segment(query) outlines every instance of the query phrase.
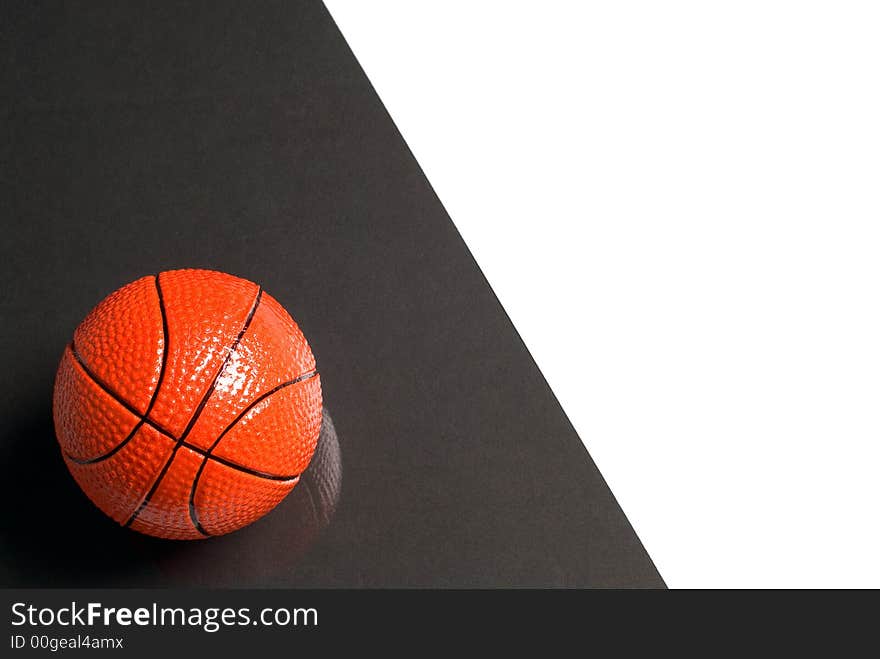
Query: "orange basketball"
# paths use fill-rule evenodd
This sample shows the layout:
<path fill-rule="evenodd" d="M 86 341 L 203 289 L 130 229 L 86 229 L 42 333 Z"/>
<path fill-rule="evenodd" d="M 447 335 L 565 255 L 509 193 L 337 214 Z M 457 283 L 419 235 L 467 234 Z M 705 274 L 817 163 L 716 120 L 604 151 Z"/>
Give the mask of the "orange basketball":
<path fill-rule="evenodd" d="M 312 352 L 302 332 L 282 306 L 256 284 L 224 273 L 202 270 L 177 270 L 140 278 L 109 295 L 81 322 L 61 359 L 55 382 L 53 411 L 56 433 L 68 468 L 84 492 L 103 512 L 124 526 L 150 535 L 175 539 L 196 539 L 231 532 L 255 521 L 276 506 L 296 485 L 314 453 L 322 418 L 322 391 Z"/>

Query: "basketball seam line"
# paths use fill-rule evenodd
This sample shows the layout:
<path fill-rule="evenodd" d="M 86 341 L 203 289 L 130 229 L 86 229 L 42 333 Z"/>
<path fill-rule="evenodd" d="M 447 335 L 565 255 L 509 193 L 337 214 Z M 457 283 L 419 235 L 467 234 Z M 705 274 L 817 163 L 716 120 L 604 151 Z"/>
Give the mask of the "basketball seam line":
<path fill-rule="evenodd" d="M 82 368 L 86 375 L 106 393 L 118 402 L 129 412 L 139 419 L 143 418 L 141 413 L 124 399 L 124 398 L 117 394 L 96 375 L 85 363 L 83 359 L 77 350 L 73 340 L 70 344 L 70 348 L 73 356 L 77 362 Z M 146 421 L 152 425 L 154 425 L 154 422 Z"/>
<path fill-rule="evenodd" d="M 239 415 L 235 417 L 210 445 L 193 479 L 189 500 L 189 512 L 192 523 L 199 532 L 207 536 L 212 535 L 200 524 L 195 504 L 195 496 L 200 479 L 205 467 L 212 455 L 213 450 L 218 446 L 221 441 L 238 423 L 242 419 L 259 404 L 281 390 L 314 377 L 317 373 L 316 368 L 291 380 L 278 385 L 254 399 Z M 298 478 L 301 474 L 297 474 L 294 478 Z"/>
<path fill-rule="evenodd" d="M 262 287 L 258 287 L 258 290 L 250 310 L 239 333 L 229 348 L 223 362 L 216 373 L 212 382 L 199 404 L 181 436 L 175 445 L 153 484 L 142 501 L 123 526 L 129 528 L 139 514 L 148 504 L 150 500 L 157 490 L 168 471 L 178 451 L 187 437 L 214 391 L 219 380 L 251 323 L 262 298 Z"/>
<path fill-rule="evenodd" d="M 287 475 L 261 471 L 252 468 L 223 457 L 208 454 L 206 450 L 196 445 L 184 442 L 183 446 L 208 459 L 238 471 L 260 478 L 280 482 L 294 480 L 302 474 L 291 474 Z"/>
<path fill-rule="evenodd" d="M 73 460 L 81 464 L 93 464 L 110 458 L 122 449 L 137 433 L 147 420 L 156 402 L 166 371 L 168 351 L 168 326 L 165 305 L 158 274 L 155 274 L 154 279 L 158 300 L 162 326 L 162 353 L 160 370 L 156 385 L 145 412 L 137 415 L 139 420 L 128 435 L 107 453 L 87 460 Z M 72 341 L 71 346 L 73 354 L 86 371 L 84 363 L 78 354 Z"/>
<path fill-rule="evenodd" d="M 149 426 L 167 438 L 176 443 L 179 439 L 174 434 L 150 418 L 138 417 L 139 413 L 122 398 L 111 389 L 86 366 L 71 343 L 71 350 L 77 362 L 83 370 L 83 373 L 111 397 L 128 411 L 139 418 L 145 425 Z M 272 480 L 291 480 L 297 476 L 293 475 L 283 475 L 255 470 L 230 460 L 211 454 L 210 459 L 224 464 L 229 467 L 255 476 Z M 72 461 L 81 465 L 87 465 L 102 461 L 99 459 L 80 459 L 65 450 L 65 456 Z M 184 441 L 183 446 L 203 455 L 207 452 L 197 445 Z M 316 375 L 317 371 L 311 373 Z"/>

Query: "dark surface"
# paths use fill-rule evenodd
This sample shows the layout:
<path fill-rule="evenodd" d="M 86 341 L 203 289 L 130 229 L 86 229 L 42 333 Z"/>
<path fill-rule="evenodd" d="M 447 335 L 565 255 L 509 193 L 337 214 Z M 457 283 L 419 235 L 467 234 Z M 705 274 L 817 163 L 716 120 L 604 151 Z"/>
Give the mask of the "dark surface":
<path fill-rule="evenodd" d="M 5 371 L 0 392 L 3 523 L 0 527 L 0 581 L 6 585 L 159 585 L 186 583 L 186 565 L 211 561 L 224 584 L 293 586 L 661 586 L 663 582 L 321 2 L 163 3 L 165 8 L 137 9 L 114 2 L 50 4 L 4 2 L 0 21 L 1 85 L 4 116 L 0 152 L 0 197 L 2 201 L 2 357 Z M 210 267 L 258 281 L 293 313 L 313 346 L 340 442 L 344 485 L 334 516 L 309 548 L 292 539 L 294 494 L 264 520 L 234 536 L 192 544 L 154 540 L 117 527 L 87 501 L 65 470 L 54 438 L 50 412 L 51 388 L 58 359 L 76 324 L 105 294 L 141 275 L 179 267 Z"/>

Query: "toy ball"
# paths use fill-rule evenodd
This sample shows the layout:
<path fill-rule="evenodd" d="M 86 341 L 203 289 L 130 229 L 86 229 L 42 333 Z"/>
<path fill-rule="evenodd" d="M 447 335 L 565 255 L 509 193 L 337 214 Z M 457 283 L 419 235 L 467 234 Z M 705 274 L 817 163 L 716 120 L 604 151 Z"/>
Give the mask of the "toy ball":
<path fill-rule="evenodd" d="M 314 453 L 322 421 L 322 388 L 311 349 L 300 329 L 283 307 L 257 284 L 220 272 L 201 270 L 177 270 L 144 277 L 122 287 L 100 302 L 78 326 L 60 361 L 54 388 L 53 411 L 56 433 L 66 464 L 77 483 L 97 507 L 120 524 L 145 534 L 172 539 L 197 539 L 228 533 L 254 522 L 275 507 L 298 483 Z"/>

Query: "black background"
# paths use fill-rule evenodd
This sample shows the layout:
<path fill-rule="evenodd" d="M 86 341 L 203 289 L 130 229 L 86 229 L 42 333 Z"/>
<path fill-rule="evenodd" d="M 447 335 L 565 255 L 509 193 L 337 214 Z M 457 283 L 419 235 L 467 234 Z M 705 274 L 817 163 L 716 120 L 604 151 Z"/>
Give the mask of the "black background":
<path fill-rule="evenodd" d="M 4 2 L 0 19 L 3 113 L 0 166 L 3 232 L 0 348 L 5 369 L 0 388 L 3 523 L 0 527 L 3 585 L 182 585 L 209 562 L 215 585 L 270 586 L 661 586 L 663 582 L 321 2 L 167 3 L 147 9 L 119 2 L 75 3 Z M 211 267 L 256 281 L 291 311 L 311 342 L 341 446 L 342 488 L 335 514 L 310 547 L 299 547 L 295 492 L 272 514 L 237 534 L 196 543 L 161 542 L 117 527 L 88 502 L 67 473 L 55 442 L 50 413 L 52 380 L 61 352 L 81 318 L 106 294 L 141 275 L 179 267 Z"/>

